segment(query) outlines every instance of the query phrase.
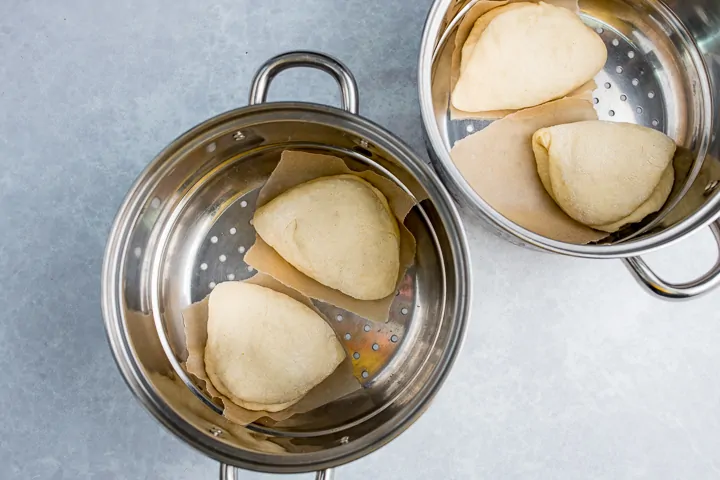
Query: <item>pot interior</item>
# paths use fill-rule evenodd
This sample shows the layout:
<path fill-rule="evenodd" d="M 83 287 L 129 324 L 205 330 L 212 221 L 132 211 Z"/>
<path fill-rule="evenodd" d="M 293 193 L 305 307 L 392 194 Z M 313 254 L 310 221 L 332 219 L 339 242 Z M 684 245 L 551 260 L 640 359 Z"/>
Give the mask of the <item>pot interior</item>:
<path fill-rule="evenodd" d="M 252 469 L 286 472 L 315 470 L 346 462 L 370 451 L 403 431 L 419 414 L 440 385 L 458 349 L 468 309 L 467 256 L 462 229 L 450 199 L 426 166 L 383 130 L 369 122 L 336 109 L 305 104 L 267 104 L 226 113 L 190 131 L 161 153 L 141 176 L 122 207 L 108 245 L 104 299 L 108 331 L 119 365 L 132 389 L 160 420 L 196 447 L 222 461 Z M 388 323 L 380 324 L 315 300 L 345 346 L 364 389 L 311 412 L 278 423 L 264 418 L 246 427 L 231 424 L 219 414 L 222 408 L 203 396 L 193 377 L 185 373 L 181 363 L 186 357 L 182 310 L 205 297 L 219 281 L 246 279 L 255 274 L 242 259 L 256 235 L 251 223 L 257 193 L 275 167 L 284 149 L 296 149 L 339 156 L 354 170 L 369 169 L 394 181 L 420 201 L 404 221 L 417 240 L 416 264 L 408 270 L 392 305 Z"/>
<path fill-rule="evenodd" d="M 634 123 L 659 130 L 673 138 L 681 149 L 674 162 L 675 185 L 663 209 L 636 224 L 629 225 L 595 245 L 575 245 L 552 240 L 524 229 L 497 213 L 475 193 L 452 162 L 449 151 L 457 141 L 486 127 L 491 121 L 468 119 L 455 120 L 450 117 L 450 79 L 433 78 L 440 62 L 448 61 L 454 47 L 454 34 L 463 15 L 476 1 L 437 1 L 428 19 L 420 65 L 421 106 L 436 169 L 458 201 L 476 214 L 517 238 L 536 246 L 563 253 L 601 257 L 637 254 L 664 244 L 706 224 L 717 214 L 720 202 L 720 190 L 714 187 L 720 179 L 720 162 L 713 135 L 714 95 L 718 85 L 713 86 L 698 44 L 676 13 L 663 3 L 645 0 L 579 0 L 580 14 L 583 21 L 601 36 L 608 50 L 608 60 L 603 70 L 595 77 L 594 106 L 601 120 Z"/>

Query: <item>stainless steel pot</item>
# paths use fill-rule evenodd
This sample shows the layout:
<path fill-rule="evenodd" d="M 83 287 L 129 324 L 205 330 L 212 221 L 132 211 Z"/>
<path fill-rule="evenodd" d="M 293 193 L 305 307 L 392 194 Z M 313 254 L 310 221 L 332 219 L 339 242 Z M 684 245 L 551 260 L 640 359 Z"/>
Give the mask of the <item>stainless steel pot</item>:
<path fill-rule="evenodd" d="M 596 29 L 608 46 L 609 60 L 597 78 L 599 86 L 595 93 L 596 109 L 601 119 L 637 123 L 664 131 L 689 151 L 687 158 L 675 160 L 676 186 L 664 210 L 598 245 L 577 245 L 555 241 L 527 230 L 506 219 L 477 195 L 454 165 L 449 152 L 455 142 L 472 132 L 487 127 L 487 122 L 468 120 L 451 120 L 449 114 L 449 86 L 441 87 L 432 80 L 437 62 L 449 54 L 457 25 L 463 16 L 478 0 L 435 0 L 426 21 L 419 60 L 419 96 L 430 156 L 434 167 L 455 199 L 462 207 L 480 218 L 492 229 L 513 243 L 550 252 L 589 258 L 622 258 L 638 280 L 653 293 L 667 299 L 689 298 L 709 291 L 720 284 L 720 259 L 706 275 L 692 282 L 675 284 L 663 281 L 647 265 L 639 256 L 669 245 L 709 225 L 720 247 L 720 141 L 713 130 L 720 114 L 717 98 L 720 87 L 720 42 L 716 33 L 720 27 L 720 5 L 710 0 L 683 2 L 678 0 L 666 3 L 654 0 L 580 0 L 581 16 L 586 23 Z"/>
<path fill-rule="evenodd" d="M 309 52 L 294 52 L 271 59 L 257 74 L 253 82 L 249 106 L 224 113 L 201 124 L 176 139 L 152 161 L 129 192 L 117 216 L 108 241 L 102 275 L 102 307 L 110 345 L 119 368 L 129 387 L 145 406 L 169 430 L 195 448 L 222 462 L 221 479 L 233 476 L 236 467 L 268 472 L 291 473 L 321 470 L 317 478 L 329 478 L 331 468 L 366 455 L 396 437 L 421 415 L 443 382 L 459 350 L 463 338 L 470 305 L 469 255 L 464 232 L 452 199 L 428 167 L 392 134 L 358 115 L 358 91 L 351 73 L 335 59 Z M 245 279 L 254 273 L 243 261 L 243 254 L 255 239 L 251 219 L 257 193 L 277 164 L 281 152 L 287 148 L 329 153 L 342 157 L 351 168 L 373 170 L 398 184 L 418 200 L 405 223 L 417 239 L 416 262 L 403 279 L 386 324 L 376 324 L 327 304 L 317 303 L 351 353 L 354 369 L 362 372 L 363 390 L 313 411 L 279 423 L 261 420 L 245 427 L 232 424 L 221 416 L 222 411 L 182 368 L 185 355 L 182 309 L 206 296 L 218 281 Z M 284 69 L 300 66 L 318 68 L 332 75 L 341 87 L 343 109 L 300 102 L 264 103 L 271 78 Z"/>

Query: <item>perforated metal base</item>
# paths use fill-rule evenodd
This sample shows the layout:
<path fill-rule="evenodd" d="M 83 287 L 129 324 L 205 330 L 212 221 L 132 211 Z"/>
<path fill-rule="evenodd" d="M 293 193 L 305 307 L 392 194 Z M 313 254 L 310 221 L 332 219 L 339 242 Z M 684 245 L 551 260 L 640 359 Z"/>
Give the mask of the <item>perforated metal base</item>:
<path fill-rule="evenodd" d="M 595 108 L 601 120 L 632 123 L 655 129 L 664 133 L 666 126 L 666 106 L 664 93 L 654 72 L 658 61 L 652 50 L 643 50 L 643 45 L 638 45 L 610 25 L 588 16 L 582 16 L 585 23 L 596 30 L 603 40 L 608 50 L 608 59 L 603 70 L 596 75 L 595 80 L 598 86 L 594 93 Z"/>
<path fill-rule="evenodd" d="M 397 290 L 397 297 L 391 307 L 388 323 L 372 322 L 350 312 L 322 302 L 314 301 L 315 305 L 327 318 L 351 357 L 356 376 L 370 383 L 392 358 L 395 351 L 400 347 L 415 310 L 414 268 L 410 268 Z M 216 212 L 216 219 L 197 252 L 191 286 L 192 302 L 202 300 L 219 282 L 245 280 L 256 274 L 255 270 L 244 262 L 244 254 L 255 242 L 255 231 L 252 225 L 252 219 L 259 189 L 255 189 L 238 198 L 221 212 Z"/>

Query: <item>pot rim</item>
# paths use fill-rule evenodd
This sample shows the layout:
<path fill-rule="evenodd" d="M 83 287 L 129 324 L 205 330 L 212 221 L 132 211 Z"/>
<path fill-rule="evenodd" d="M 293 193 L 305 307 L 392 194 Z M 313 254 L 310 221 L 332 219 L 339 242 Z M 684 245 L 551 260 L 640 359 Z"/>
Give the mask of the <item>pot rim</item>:
<path fill-rule="evenodd" d="M 435 0 L 426 18 L 421 43 L 418 66 L 418 91 L 423 123 L 433 165 L 445 171 L 444 179 L 453 185 L 447 185 L 462 197 L 462 201 L 477 214 L 497 228 L 528 244 L 546 251 L 570 256 L 601 259 L 635 257 L 663 248 L 677 242 L 710 224 L 720 217 L 720 194 L 716 194 L 691 216 L 662 232 L 647 238 L 636 239 L 615 245 L 580 245 L 553 240 L 526 229 L 505 218 L 480 197 L 467 182 L 453 162 L 443 142 L 434 114 L 431 81 L 435 41 L 440 38 L 440 29 L 446 13 L 451 3 L 458 0 Z M 703 104 L 703 114 L 709 123 L 708 131 L 713 132 L 713 116 L 714 100 L 709 81 L 709 75 L 706 64 L 696 49 L 692 53 L 692 60 L 698 70 L 704 72 L 700 77 L 700 88 L 704 97 L 711 100 Z M 704 135 L 700 147 L 700 152 L 708 152 L 711 135 Z M 680 23 L 679 30 L 693 46 L 697 44 L 684 27 Z"/>
<path fill-rule="evenodd" d="M 274 102 L 237 108 L 215 116 L 197 125 L 176 138 L 156 156 L 140 174 L 126 195 L 111 228 L 104 258 L 101 276 L 101 304 L 108 342 L 115 362 L 126 383 L 135 396 L 152 415 L 171 432 L 202 453 L 221 462 L 246 469 L 272 473 L 300 473 L 326 469 L 347 463 L 371 453 L 392 440 L 405 430 L 425 411 L 445 380 L 461 349 L 465 336 L 471 305 L 472 286 L 469 247 L 464 228 L 455 204 L 446 189 L 428 165 L 412 152 L 404 142 L 377 124 L 360 116 L 329 106 L 303 102 Z M 143 196 L 145 180 L 153 175 L 161 165 L 177 151 L 226 123 L 232 122 L 257 112 L 266 113 L 270 111 L 282 112 L 317 113 L 334 116 L 344 128 L 351 126 L 355 133 L 387 151 L 425 187 L 432 190 L 434 204 L 448 229 L 449 246 L 456 269 L 454 282 L 457 286 L 453 330 L 446 353 L 439 359 L 432 377 L 402 410 L 398 412 L 399 421 L 385 423 L 369 434 L 350 443 L 332 448 L 335 452 L 330 458 L 327 451 L 282 455 L 264 454 L 238 449 L 211 435 L 199 435 L 198 430 L 170 407 L 155 390 L 135 355 L 129 339 L 121 302 L 123 262 L 130 231 L 128 223 L 138 198 Z"/>

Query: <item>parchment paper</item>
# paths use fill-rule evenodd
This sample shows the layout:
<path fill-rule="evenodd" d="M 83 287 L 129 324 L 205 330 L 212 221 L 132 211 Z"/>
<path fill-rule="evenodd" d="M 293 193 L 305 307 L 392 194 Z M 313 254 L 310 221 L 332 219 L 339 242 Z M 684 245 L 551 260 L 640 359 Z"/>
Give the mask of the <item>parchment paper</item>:
<path fill-rule="evenodd" d="M 260 192 L 257 200 L 256 209 L 293 187 L 320 177 L 347 174 L 357 175 L 370 183 L 384 194 L 397 219 L 400 232 L 400 267 L 396 287 L 398 286 L 406 271 L 414 262 L 416 244 L 414 236 L 403 224 L 405 218 L 416 202 L 393 182 L 369 171 L 357 172 L 349 169 L 343 160 L 337 157 L 292 150 L 287 150 L 282 153 L 281 160 Z M 371 301 L 358 300 L 339 291 L 326 286 L 305 275 L 285 261 L 276 251 L 256 235 L 256 242 L 244 256 L 245 262 L 260 272 L 268 274 L 277 280 L 308 297 L 322 301 L 357 314 L 367 319 L 380 322 L 386 322 L 391 304 L 395 297 L 394 293 L 383 299 Z"/>
<path fill-rule="evenodd" d="M 461 55 L 462 49 L 476 21 L 485 14 L 498 7 L 513 3 L 523 2 L 528 3 L 539 3 L 526 0 L 481 0 L 467 12 L 458 26 L 454 39 L 454 49 L 446 49 L 445 55 L 452 51 L 452 59 L 450 63 L 450 88 L 448 95 L 452 92 L 460 75 Z M 504 110 L 481 112 L 466 112 L 455 108 L 449 100 L 450 118 L 456 120 L 469 118 L 482 119 L 495 119 L 504 117 L 518 110 Z M 566 96 L 565 98 L 577 98 L 592 100 L 592 93 L 597 87 L 595 81 L 591 80 Z M 548 0 L 544 3 L 568 9 L 574 12 L 579 12 L 578 0 Z M 438 59 L 438 69 L 436 73 L 436 79 L 448 74 L 444 70 L 442 59 Z"/>
<path fill-rule="evenodd" d="M 540 180 L 531 143 L 532 135 L 541 128 L 562 124 L 597 119 L 596 113 L 591 103 L 585 100 L 567 98 L 517 112 L 494 122 L 484 129 L 457 142 L 450 152 L 454 163 L 474 190 L 497 211 L 510 220 L 531 231 L 555 240 L 579 244 L 585 244 L 607 237 L 607 233 L 594 230 L 577 222 L 565 214 L 545 190 Z"/>
<path fill-rule="evenodd" d="M 150 380 L 177 412 L 195 419 L 207 429 L 214 427 L 220 427 L 223 431 L 223 435 L 233 438 L 238 445 L 253 451 L 258 451 L 271 454 L 279 454 L 294 450 L 293 445 L 287 442 L 287 448 L 268 440 L 268 436 L 249 431 L 246 427 L 233 423 L 227 419 L 216 415 L 213 411 L 208 408 L 188 390 L 184 383 L 172 373 L 165 375 L 157 373 L 149 373 Z"/>
<path fill-rule="evenodd" d="M 305 413 L 361 389 L 358 379 L 353 376 L 351 362 L 346 351 L 346 358 L 330 376 L 310 391 L 302 400 L 290 407 L 279 412 L 251 411 L 237 405 L 214 388 L 206 373 L 204 359 L 205 346 L 207 341 L 208 297 L 191 305 L 183 311 L 188 357 L 185 363 L 185 370 L 199 380 L 198 384 L 220 405 L 224 407 L 223 416 L 236 424 L 245 425 L 264 417 L 279 421 L 286 419 L 296 414 Z M 266 275 L 260 273 L 245 282 L 267 287 L 287 295 L 311 308 L 324 318 L 307 297 Z"/>

